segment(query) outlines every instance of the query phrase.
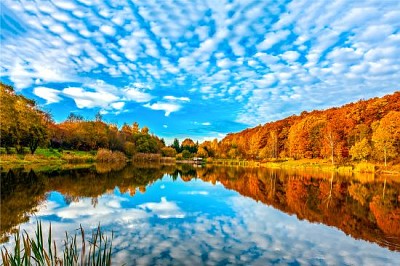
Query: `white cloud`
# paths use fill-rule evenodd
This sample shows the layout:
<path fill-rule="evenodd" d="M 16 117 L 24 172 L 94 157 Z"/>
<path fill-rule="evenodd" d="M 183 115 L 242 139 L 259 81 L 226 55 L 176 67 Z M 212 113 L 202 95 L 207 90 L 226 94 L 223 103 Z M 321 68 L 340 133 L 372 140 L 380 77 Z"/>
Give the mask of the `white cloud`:
<path fill-rule="evenodd" d="M 163 99 L 171 101 L 179 101 L 186 102 L 190 102 L 190 99 L 187 97 L 182 97 L 168 96 L 164 96 Z"/>
<path fill-rule="evenodd" d="M 205 126 L 209 126 L 212 124 L 209 122 L 202 122 L 204 123 L 200 123 Z"/>
<path fill-rule="evenodd" d="M 35 87 L 33 91 L 34 94 L 39 97 L 46 100 L 47 101 L 46 104 L 56 103 L 61 101 L 63 99 L 59 96 L 60 92 L 60 91 L 53 89 L 45 87 Z"/>
<path fill-rule="evenodd" d="M 400 26 L 398 1 L 386 1 L 382 4 L 375 0 L 361 1 L 333 1 L 329 2 L 302 0 L 285 3 L 268 3 L 260 1 L 211 1 L 179 2 L 167 0 L 160 6 L 154 2 L 140 1 L 134 3 L 142 19 L 138 19 L 132 12 L 131 5 L 123 1 L 116 1 L 108 4 L 83 0 L 37 4 L 33 2 L 4 0 L 4 7 L 9 9 L 8 15 L 21 26 L 13 25 L 13 31 L 4 29 L 2 44 L 0 75 L 12 82 L 17 89 L 28 89 L 34 84 L 45 87 L 52 82 L 73 82 L 81 85 L 84 95 L 61 94 L 45 95 L 39 89 L 38 94 L 48 98 L 48 102 L 58 100 L 57 95 L 76 98 L 77 105 L 89 108 L 93 106 L 118 110 L 124 102 L 133 101 L 170 113 L 181 109 L 189 99 L 195 109 L 198 99 L 213 100 L 211 104 L 236 103 L 234 110 L 220 110 L 223 116 L 227 112 L 237 114 L 236 120 L 254 125 L 296 113 L 304 109 L 318 109 L 359 99 L 394 92 L 399 78 L 400 35 L 397 30 Z M 115 88 L 101 88 L 90 86 L 99 76 L 109 81 Z M 113 100 L 96 99 L 98 95 L 114 95 Z M 190 97 L 179 97 L 170 95 L 185 95 L 185 88 L 189 88 Z M 130 82 L 138 83 L 125 87 Z M 290 90 L 297 86 L 296 93 Z"/>
<path fill-rule="evenodd" d="M 259 51 L 266 50 L 270 49 L 272 46 L 282 41 L 283 40 L 285 40 L 290 33 L 290 31 L 286 30 L 282 30 L 280 31 L 274 32 L 270 32 L 265 35 L 263 41 L 257 45 L 257 48 Z"/>
<path fill-rule="evenodd" d="M 124 107 L 125 103 L 126 102 L 114 102 L 116 103 L 111 103 L 111 107 L 117 110 L 120 110 Z"/>
<path fill-rule="evenodd" d="M 171 113 L 179 111 L 182 107 L 181 105 L 173 103 L 161 102 L 157 102 L 152 104 L 148 103 L 142 106 L 154 110 L 158 110 L 163 111 L 165 112 L 165 116 L 169 116 Z"/>
<path fill-rule="evenodd" d="M 287 61 L 289 62 L 293 62 L 297 60 L 300 56 L 300 54 L 296 51 L 286 51 L 286 52 L 282 54 L 282 58 Z"/>
<path fill-rule="evenodd" d="M 180 209 L 178 205 L 174 202 L 167 201 L 166 197 L 162 197 L 160 202 L 150 202 L 142 204 L 138 206 L 141 209 L 150 210 L 151 213 L 158 216 L 158 217 L 163 219 L 170 218 L 183 218 L 185 217 L 185 213 Z"/>
<path fill-rule="evenodd" d="M 110 104 L 114 102 L 119 100 L 119 98 L 113 94 L 106 92 L 97 92 L 87 91 L 82 88 L 78 87 L 69 87 L 62 90 L 63 95 L 70 97 L 74 100 L 78 108 L 90 108 L 97 107 L 108 108 Z"/>
<path fill-rule="evenodd" d="M 142 89 L 135 87 L 126 87 L 125 89 L 124 87 L 123 93 L 127 100 L 131 100 L 139 103 L 143 103 L 148 102 L 154 98 L 151 94 L 145 92 L 144 93 Z"/>
<path fill-rule="evenodd" d="M 112 36 L 115 35 L 115 31 L 116 32 L 114 28 L 108 25 L 103 25 L 100 27 L 100 31 L 107 35 L 108 35 Z"/>

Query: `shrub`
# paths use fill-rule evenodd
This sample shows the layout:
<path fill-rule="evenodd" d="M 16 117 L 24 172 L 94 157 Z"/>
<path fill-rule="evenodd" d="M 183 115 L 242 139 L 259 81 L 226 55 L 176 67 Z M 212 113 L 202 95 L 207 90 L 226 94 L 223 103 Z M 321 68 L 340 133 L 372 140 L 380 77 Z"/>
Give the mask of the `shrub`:
<path fill-rule="evenodd" d="M 183 158 L 182 153 L 180 153 L 176 155 L 176 160 L 182 160 Z"/>
<path fill-rule="evenodd" d="M 192 155 L 188 150 L 184 150 L 183 149 L 182 156 L 184 159 L 188 159 L 192 157 Z"/>
<path fill-rule="evenodd" d="M 176 150 L 174 148 L 170 147 L 164 147 L 161 149 L 162 155 L 162 156 L 167 157 L 175 157 L 176 155 Z"/>
<path fill-rule="evenodd" d="M 365 173 L 374 173 L 376 169 L 375 170 L 375 165 L 371 163 L 363 162 L 361 163 L 357 163 L 359 164 L 355 165 L 355 170 L 356 172 Z"/>
<path fill-rule="evenodd" d="M 100 149 L 97 151 L 96 160 L 96 161 L 101 162 L 126 162 L 126 158 L 125 154 L 119 151 L 113 151 L 106 149 Z"/>
<path fill-rule="evenodd" d="M 72 153 L 67 151 L 63 153 L 61 159 L 62 159 L 70 163 L 77 163 L 88 162 L 92 162 L 94 161 L 94 157 L 92 155 L 88 154 L 78 154 Z"/>

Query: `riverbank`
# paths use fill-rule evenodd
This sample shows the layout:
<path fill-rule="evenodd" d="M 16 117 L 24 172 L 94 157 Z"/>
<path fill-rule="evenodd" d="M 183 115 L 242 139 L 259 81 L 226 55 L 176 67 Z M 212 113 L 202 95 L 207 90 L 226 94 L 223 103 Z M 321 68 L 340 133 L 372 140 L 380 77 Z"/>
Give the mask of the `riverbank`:
<path fill-rule="evenodd" d="M 250 167 L 262 167 L 276 169 L 290 169 L 313 170 L 343 173 L 360 173 L 381 174 L 400 175 L 400 164 L 389 164 L 385 167 L 384 165 L 380 164 L 365 162 L 350 162 L 343 164 L 332 165 L 329 160 L 317 159 L 302 159 L 298 160 L 288 159 L 284 160 L 264 161 L 241 160 L 223 159 L 214 159 L 206 161 L 209 163 L 219 165 Z"/>
<path fill-rule="evenodd" d="M 96 151 L 92 152 L 80 151 L 61 151 L 50 149 L 39 149 L 33 154 L 0 154 L 0 164 L 29 164 L 46 163 L 53 164 L 76 163 L 88 163 L 96 161 Z"/>
<path fill-rule="evenodd" d="M 209 158 L 202 163 L 217 165 L 249 167 L 262 167 L 276 169 L 295 169 L 343 173 L 344 174 L 359 173 L 380 174 L 400 176 L 400 164 L 389 163 L 386 167 L 382 164 L 366 162 L 349 162 L 342 164 L 332 165 L 330 160 L 318 159 L 302 159 L 298 160 L 290 159 L 283 159 L 267 161 L 261 161 L 237 159 L 221 159 Z M 61 151 L 50 149 L 38 149 L 34 155 L 28 154 L 23 155 L 13 154 L 0 154 L 0 167 L 6 167 L 24 165 L 49 165 L 82 164 L 96 163 L 96 151 L 71 151 L 67 150 Z M 158 154 L 146 154 L 146 156 L 141 155 L 140 160 L 136 160 L 138 156 L 133 157 L 133 162 L 142 161 L 158 163 L 179 164 L 193 164 L 200 165 L 199 160 L 176 160 L 172 157 L 162 157 Z"/>

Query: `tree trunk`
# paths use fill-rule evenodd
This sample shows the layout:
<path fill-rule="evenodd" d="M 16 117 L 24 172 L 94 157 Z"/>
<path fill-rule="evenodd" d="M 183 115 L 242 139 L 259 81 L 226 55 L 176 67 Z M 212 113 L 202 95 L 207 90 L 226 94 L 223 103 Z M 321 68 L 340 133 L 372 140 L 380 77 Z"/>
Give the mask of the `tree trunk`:
<path fill-rule="evenodd" d="M 384 148 L 384 162 L 385 168 L 387 165 L 387 150 L 385 146 Z"/>

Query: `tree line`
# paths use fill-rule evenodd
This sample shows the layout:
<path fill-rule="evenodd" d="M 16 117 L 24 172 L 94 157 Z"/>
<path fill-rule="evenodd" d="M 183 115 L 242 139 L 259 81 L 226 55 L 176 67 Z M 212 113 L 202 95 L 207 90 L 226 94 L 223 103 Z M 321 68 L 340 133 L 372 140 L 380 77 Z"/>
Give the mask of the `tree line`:
<path fill-rule="evenodd" d="M 104 122 L 98 113 L 93 120 L 86 120 L 80 115 L 71 113 L 66 120 L 60 123 L 55 123 L 47 112 L 39 109 L 34 101 L 16 93 L 11 86 L 0 83 L 1 103 L 0 108 L 1 120 L 0 135 L 0 146 L 6 149 L 8 154 L 13 146 L 17 153 L 23 153 L 26 148 L 33 154 L 39 146 L 58 149 L 90 151 L 102 148 L 123 152 L 129 156 L 139 153 L 156 153 L 168 157 L 175 157 L 179 159 L 188 159 L 196 156 L 204 158 L 248 159 L 255 160 L 290 158 L 296 159 L 307 158 L 329 158 L 333 164 L 340 163 L 350 159 L 362 161 L 371 160 L 386 162 L 400 159 L 400 91 L 377 99 L 362 100 L 339 107 L 321 111 L 303 112 L 299 115 L 294 115 L 278 121 L 268 123 L 236 133 L 229 134 L 222 140 L 205 141 L 200 144 L 187 137 L 180 145 L 178 138 L 174 140 L 171 146 L 166 146 L 165 141 L 153 134 L 149 134 L 149 127 L 140 127 L 136 121 L 131 125 L 125 123 L 120 129 L 117 125 Z"/>
<path fill-rule="evenodd" d="M 66 120 L 60 123 L 55 123 L 51 118 L 50 114 L 42 110 L 40 110 L 34 101 L 16 93 L 12 86 L 0 83 L 0 92 L 1 100 L 0 111 L 1 117 L 0 146 L 5 149 L 7 153 L 12 153 L 11 148 L 15 148 L 16 153 L 21 154 L 25 152 L 25 148 L 29 148 L 29 152 L 34 154 L 38 146 L 64 150 L 71 150 L 88 151 L 97 150 L 101 148 L 124 152 L 126 155 L 130 156 L 136 153 L 161 153 L 166 144 L 163 139 L 149 133 L 149 128 L 145 127 L 139 128 L 139 124 L 135 122 L 131 125 L 125 124 L 119 129 L 117 125 L 108 123 L 103 121 L 101 115 L 97 114 L 93 120 L 86 120 L 80 115 L 72 113 L 68 116 Z"/>
<path fill-rule="evenodd" d="M 390 160 L 398 160 L 400 153 L 400 91 L 393 94 L 348 104 L 338 108 L 332 108 L 321 111 L 303 112 L 299 115 L 294 115 L 278 121 L 268 123 L 236 133 L 229 134 L 221 141 L 206 141 L 199 146 L 199 151 L 211 157 L 238 159 L 267 159 L 290 158 L 298 159 L 305 158 L 329 158 L 333 164 L 342 162 L 350 159 L 363 161 L 372 160 L 386 162 Z"/>
<path fill-rule="evenodd" d="M 145 126 L 141 128 L 136 121 L 131 125 L 124 123 L 120 129 L 117 125 L 104 122 L 101 115 L 98 112 L 92 120 L 85 119 L 82 115 L 71 113 L 66 120 L 60 123 L 55 123 L 52 119 L 50 114 L 38 108 L 36 102 L 16 93 L 12 86 L 0 83 L 0 93 L 1 99 L 0 112 L 1 116 L 0 139 L 0 146 L 6 150 L 6 153 L 13 153 L 13 149 L 19 154 L 25 153 L 27 148 L 32 155 L 39 146 L 53 149 L 64 150 L 93 151 L 101 149 L 107 149 L 113 151 L 120 151 L 129 156 L 139 153 L 152 154 L 160 154 L 166 157 L 176 157 L 180 159 L 188 159 L 197 155 L 199 143 L 195 143 L 192 139 L 187 138 L 180 144 L 178 139 L 174 139 L 173 145 L 166 146 L 164 139 L 150 133 L 149 128 Z"/>

